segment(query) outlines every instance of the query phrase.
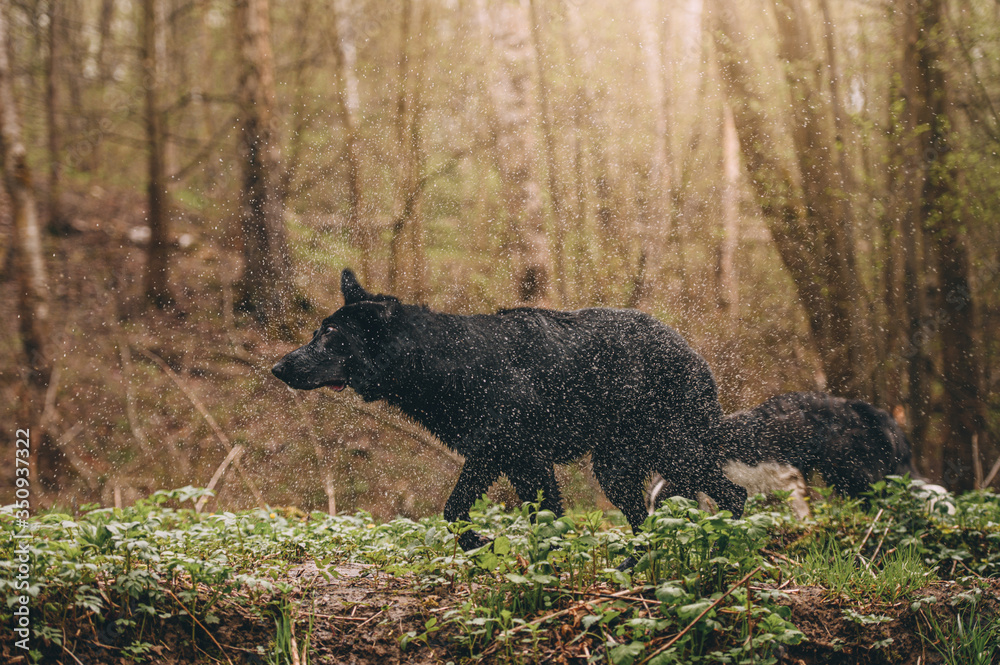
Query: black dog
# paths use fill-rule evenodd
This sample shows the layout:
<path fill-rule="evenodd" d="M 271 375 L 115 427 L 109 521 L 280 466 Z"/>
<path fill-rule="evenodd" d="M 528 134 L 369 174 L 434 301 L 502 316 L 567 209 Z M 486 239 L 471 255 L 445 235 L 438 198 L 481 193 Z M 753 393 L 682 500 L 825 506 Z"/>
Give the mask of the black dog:
<path fill-rule="evenodd" d="M 871 484 L 891 474 L 917 476 L 912 464 L 911 448 L 906 435 L 888 413 L 860 400 L 849 400 L 822 393 L 794 392 L 773 397 L 753 409 L 726 416 L 715 434 L 716 444 L 726 459 L 754 467 L 763 463 L 775 462 L 794 467 L 807 479 L 814 469 L 841 494 L 856 497 L 869 489 Z M 654 479 L 651 491 L 660 492 Z M 650 503 L 655 506 L 657 497 L 650 496 Z"/>
<path fill-rule="evenodd" d="M 370 294 L 361 287 L 350 270 L 344 270 L 340 284 L 346 305 L 323 321 L 310 342 L 285 356 L 272 370 L 274 375 L 295 389 L 350 386 L 367 401 L 383 400 L 398 407 L 466 459 L 444 513 L 448 521 L 468 520 L 470 506 L 504 473 L 522 501 L 533 501 L 542 489 L 544 509 L 563 513 L 553 465 L 571 461 L 592 450 L 593 471 L 610 501 L 622 511 L 635 532 L 645 519 L 643 483 L 654 470 L 668 478 L 679 493 L 690 497 L 703 490 L 739 518 L 747 493 L 722 475 L 718 452 L 706 447 L 704 435 L 718 426 L 722 417 L 715 381 L 706 362 L 671 328 L 636 310 L 593 309 L 565 312 L 528 308 L 503 310 L 491 315 L 458 316 L 401 303 L 392 296 Z M 471 530 L 458 540 L 465 550 L 487 542 Z"/>

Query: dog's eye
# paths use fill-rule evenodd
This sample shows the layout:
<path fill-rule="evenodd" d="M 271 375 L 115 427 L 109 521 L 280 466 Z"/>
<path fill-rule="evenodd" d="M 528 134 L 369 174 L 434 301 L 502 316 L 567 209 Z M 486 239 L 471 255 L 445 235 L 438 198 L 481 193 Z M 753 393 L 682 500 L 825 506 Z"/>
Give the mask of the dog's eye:
<path fill-rule="evenodd" d="M 331 333 L 335 331 L 336 329 L 333 327 L 327 327 L 325 331 L 327 333 Z"/>

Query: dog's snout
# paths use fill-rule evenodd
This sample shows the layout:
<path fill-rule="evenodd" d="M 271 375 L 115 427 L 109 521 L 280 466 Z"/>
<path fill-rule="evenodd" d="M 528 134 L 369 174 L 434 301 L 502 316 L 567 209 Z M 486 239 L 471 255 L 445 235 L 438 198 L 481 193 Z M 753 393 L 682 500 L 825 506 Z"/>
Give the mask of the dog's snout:
<path fill-rule="evenodd" d="M 288 372 L 287 367 L 284 361 L 280 361 L 272 367 L 271 371 L 274 376 L 283 381 L 286 381 Z"/>

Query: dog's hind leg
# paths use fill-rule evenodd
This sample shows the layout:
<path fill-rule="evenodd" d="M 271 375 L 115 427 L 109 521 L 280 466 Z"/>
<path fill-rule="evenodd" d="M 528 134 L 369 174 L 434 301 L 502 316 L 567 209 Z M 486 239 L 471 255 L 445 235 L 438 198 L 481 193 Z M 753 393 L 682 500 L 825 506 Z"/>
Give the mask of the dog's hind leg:
<path fill-rule="evenodd" d="M 611 503 L 621 510 L 634 533 L 638 533 L 647 516 L 643 494 L 644 488 L 645 470 L 631 468 L 625 460 L 598 454 L 596 450 L 593 456 L 593 471 L 603 491 Z"/>
<path fill-rule="evenodd" d="M 526 463 L 505 471 L 518 496 L 522 502 L 532 502 L 537 500 L 537 494 L 540 489 L 543 493 L 543 498 L 540 508 L 554 513 L 557 517 L 563 515 L 562 497 L 556 480 L 553 464 L 540 461 L 532 463 Z"/>
<path fill-rule="evenodd" d="M 736 484 L 724 475 L 718 465 L 710 465 L 701 477 L 701 484 L 698 489 L 705 492 L 716 502 L 720 509 L 729 511 L 735 520 L 742 517 L 746 500 L 748 495 L 746 489 Z"/>
<path fill-rule="evenodd" d="M 470 521 L 469 511 L 475 501 L 481 497 L 497 479 L 500 474 L 499 468 L 492 461 L 474 457 L 467 457 L 462 469 L 457 483 L 444 508 L 444 517 L 448 522 L 463 521 Z M 458 539 L 459 545 L 466 551 L 480 547 L 490 542 L 472 529 L 461 534 Z"/>
<path fill-rule="evenodd" d="M 628 466 L 629 459 L 593 452 L 593 471 L 603 491 L 611 503 L 621 510 L 632 529 L 633 533 L 638 533 L 647 516 L 644 498 L 644 481 L 646 473 L 644 469 Z M 620 571 L 631 569 L 637 562 L 636 556 L 630 556 L 618 567 Z"/>
<path fill-rule="evenodd" d="M 737 519 L 742 516 L 745 502 L 747 498 L 747 491 L 725 476 L 718 464 L 708 461 L 695 458 L 682 461 L 674 460 L 661 461 L 657 470 L 671 486 L 670 494 L 681 496 L 699 502 L 698 491 L 707 494 L 721 510 L 727 510 Z"/>

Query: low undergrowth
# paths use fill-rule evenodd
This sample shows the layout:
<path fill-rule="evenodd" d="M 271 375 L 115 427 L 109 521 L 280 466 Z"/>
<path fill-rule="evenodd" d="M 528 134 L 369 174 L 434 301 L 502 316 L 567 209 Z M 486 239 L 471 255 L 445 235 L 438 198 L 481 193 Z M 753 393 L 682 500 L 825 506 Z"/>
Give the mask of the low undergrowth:
<path fill-rule="evenodd" d="M 875 486 L 866 504 L 826 498 L 814 503 L 814 517 L 800 523 L 784 508 L 751 501 L 744 519 L 733 521 L 727 513 L 706 514 L 684 499 L 670 498 L 633 536 L 615 515 L 592 512 L 558 517 L 529 503 L 511 511 L 485 501 L 476 505 L 471 524 L 449 525 L 439 517 L 375 524 L 369 515 L 335 516 L 284 509 L 202 515 L 190 507 L 205 491 L 192 488 L 157 493 L 125 509 L 92 508 L 76 516 L 55 513 L 33 516 L 24 527 L 9 508 L 0 512 L 0 587 L 7 602 L 0 609 L 0 647 L 5 658 L 23 657 L 23 662 L 104 662 L 100 653 L 135 662 L 336 662 L 324 649 L 328 626 L 340 621 L 360 630 L 377 628 L 393 636 L 396 659 L 415 662 L 462 662 L 488 658 L 496 662 L 725 663 L 776 663 L 845 653 L 858 662 L 908 662 L 907 639 L 920 646 L 924 662 L 989 663 L 1000 643 L 996 593 L 1000 576 L 1000 499 L 989 493 L 972 493 L 932 504 L 906 479 L 891 479 Z M 345 565 L 355 566 L 367 588 L 415 599 L 405 620 L 387 604 L 367 618 L 354 617 L 357 607 L 324 609 L 317 600 L 324 585 L 360 583 L 338 579 Z M 828 640 L 809 631 L 815 609 L 801 600 L 817 597 L 842 633 Z M 471 527 L 494 538 L 490 546 L 466 553 L 456 546 L 455 533 Z M 30 600 L 29 651 L 20 649 L 15 612 L 23 595 Z M 238 621 L 247 626 L 242 641 L 226 641 L 226 625 Z M 615 568 L 631 553 L 639 560 L 630 572 Z M 297 575 L 307 563 L 319 573 L 308 581 Z"/>

